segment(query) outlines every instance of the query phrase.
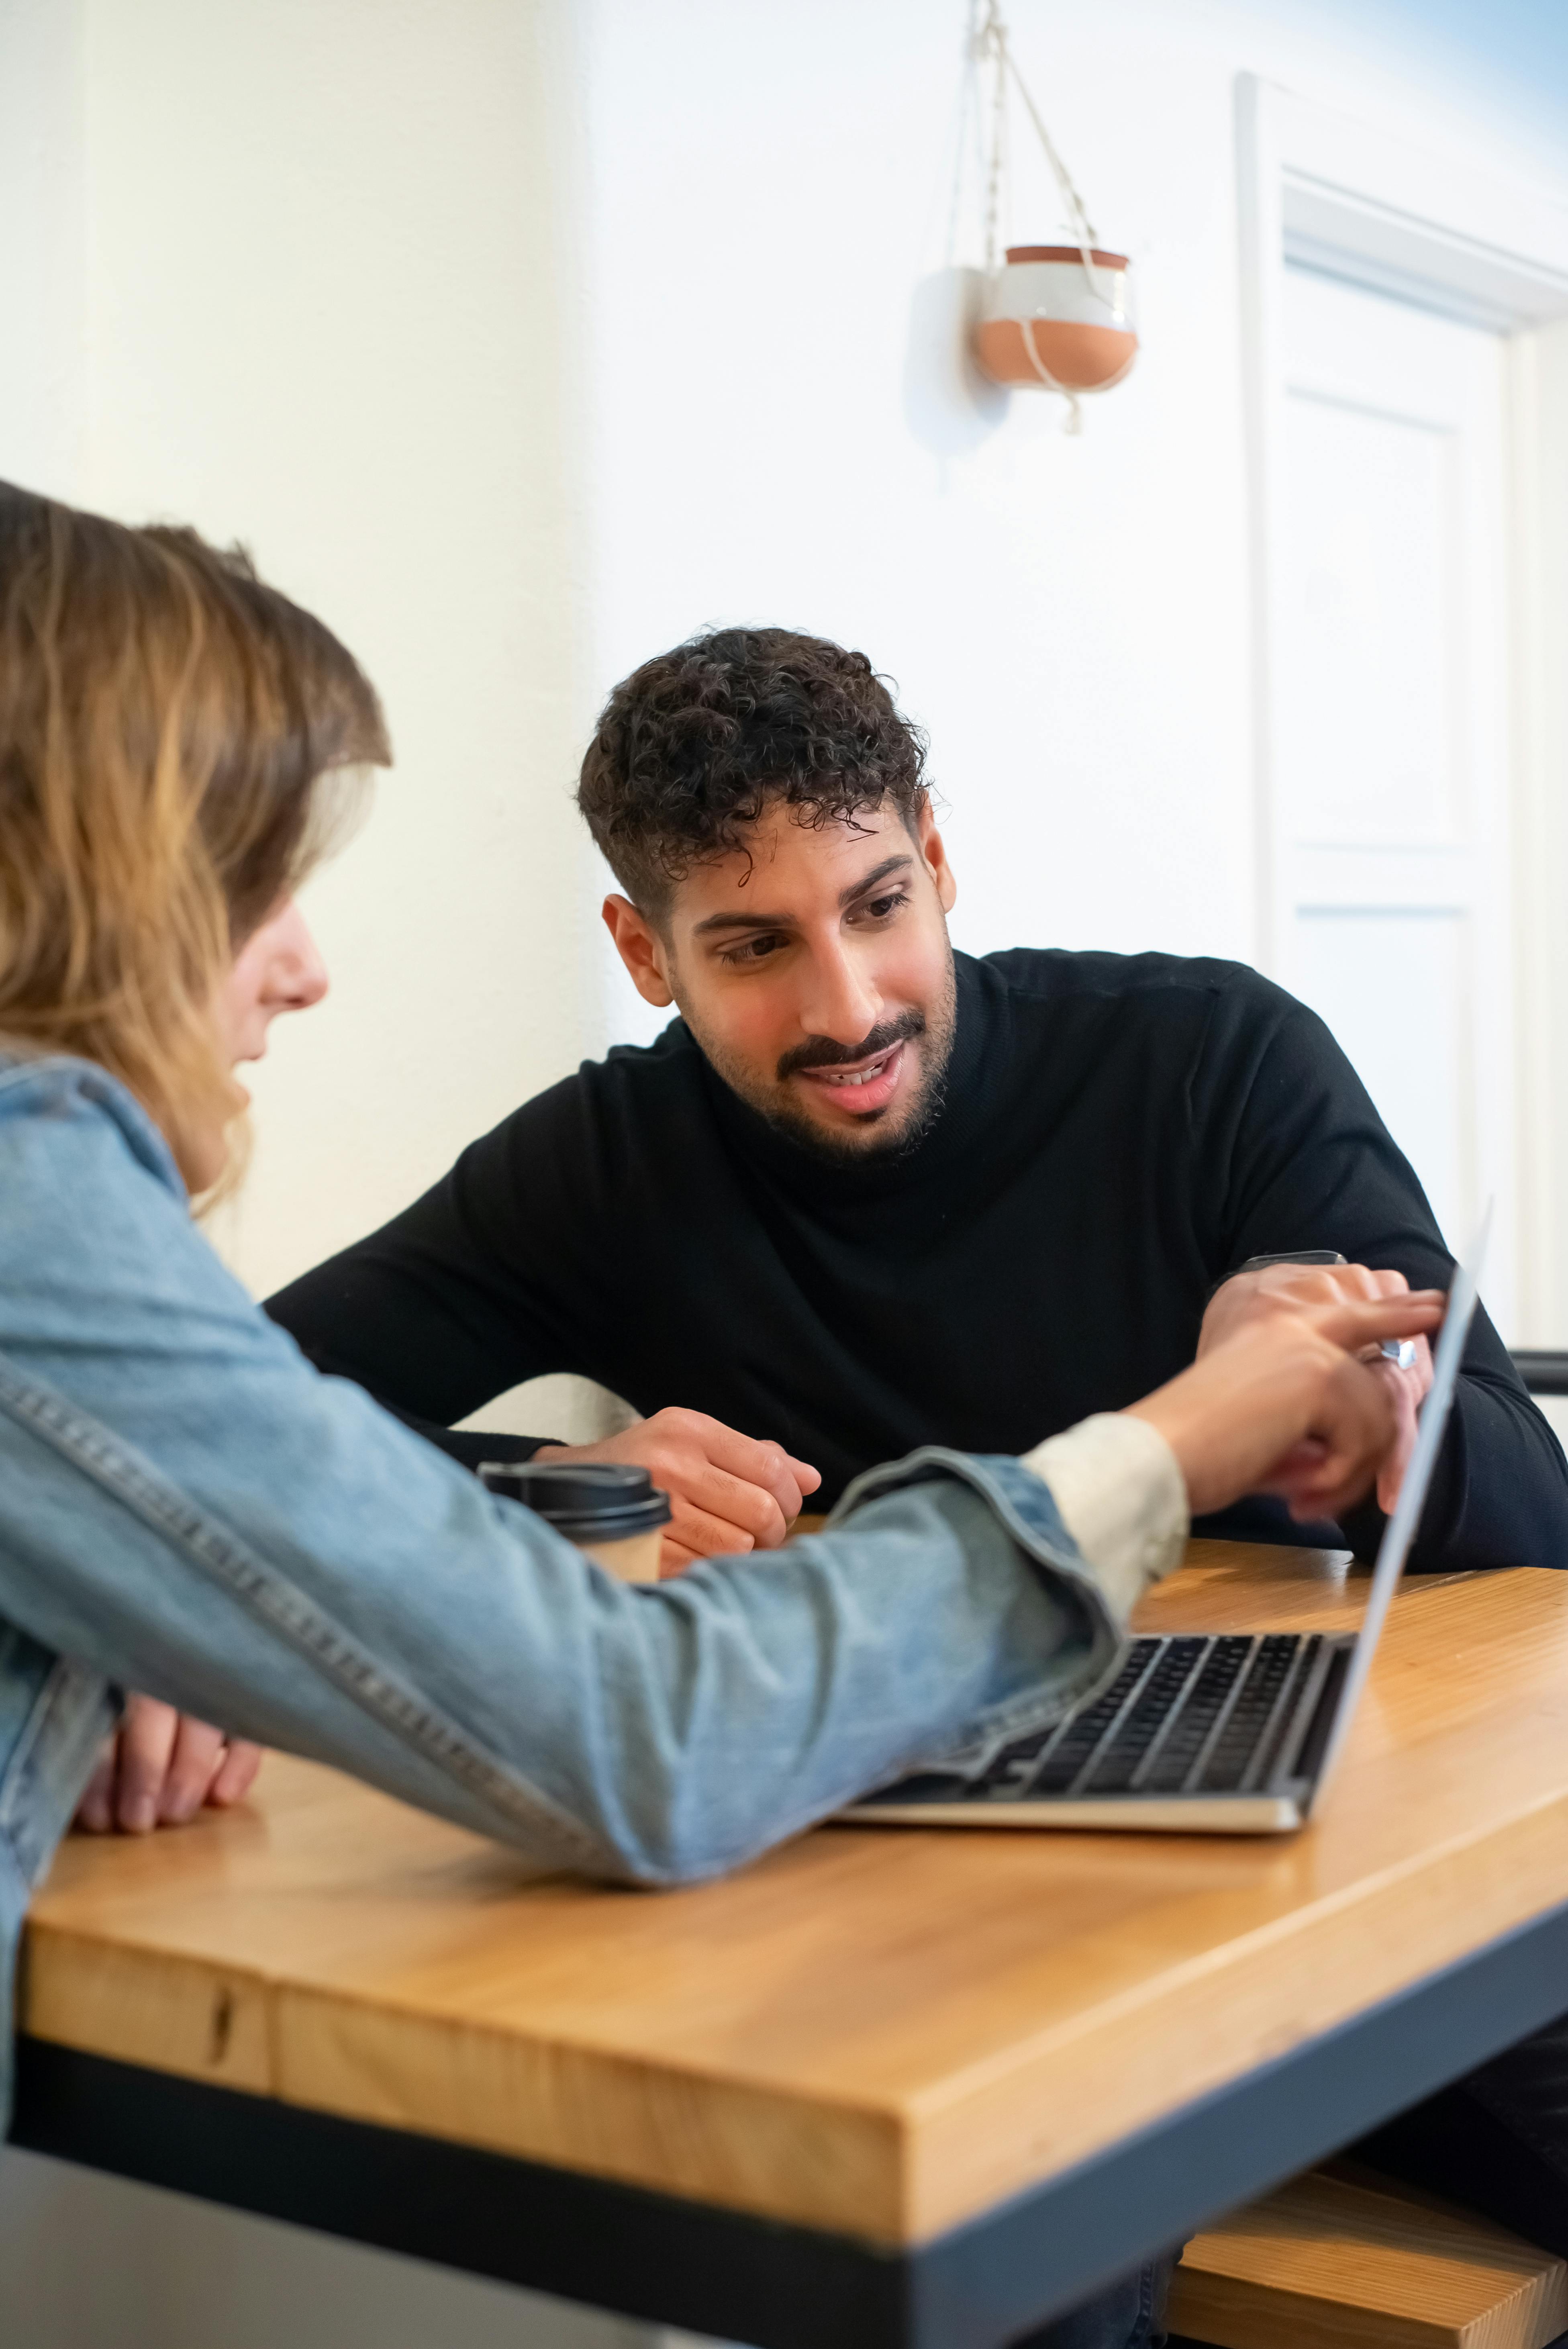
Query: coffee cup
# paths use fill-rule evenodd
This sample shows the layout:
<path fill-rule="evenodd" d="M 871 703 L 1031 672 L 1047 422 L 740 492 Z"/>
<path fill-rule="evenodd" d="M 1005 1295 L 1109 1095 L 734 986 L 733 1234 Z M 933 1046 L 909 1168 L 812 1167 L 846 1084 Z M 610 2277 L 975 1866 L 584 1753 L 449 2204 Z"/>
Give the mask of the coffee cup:
<path fill-rule="evenodd" d="M 668 1495 L 654 1486 L 648 1470 L 630 1464 L 548 1462 L 482 1463 L 478 1473 L 489 1490 L 523 1504 L 619 1580 L 638 1583 L 658 1581 L 663 1530 L 672 1517 Z"/>

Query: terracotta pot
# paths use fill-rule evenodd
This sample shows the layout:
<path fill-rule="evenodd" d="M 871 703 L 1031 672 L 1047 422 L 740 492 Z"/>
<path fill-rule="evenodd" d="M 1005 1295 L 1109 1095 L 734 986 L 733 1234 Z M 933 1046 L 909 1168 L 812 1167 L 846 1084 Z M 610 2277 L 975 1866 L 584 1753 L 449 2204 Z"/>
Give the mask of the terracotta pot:
<path fill-rule="evenodd" d="M 1044 374 L 1068 391 L 1109 389 L 1130 371 L 1138 348 L 1127 256 L 1091 249 L 1092 276 L 1074 246 L 1020 246 L 1007 248 L 1006 265 L 990 284 L 975 339 L 979 365 L 994 380 L 1007 386 L 1044 388 Z M 1040 365 L 1030 356 L 1030 341 Z"/>

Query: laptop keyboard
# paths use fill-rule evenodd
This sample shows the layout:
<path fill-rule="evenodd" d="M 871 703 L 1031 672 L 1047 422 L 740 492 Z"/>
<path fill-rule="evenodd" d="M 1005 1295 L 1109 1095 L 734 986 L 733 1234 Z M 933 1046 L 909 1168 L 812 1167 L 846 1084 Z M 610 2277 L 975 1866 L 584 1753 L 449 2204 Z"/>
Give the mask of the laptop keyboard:
<path fill-rule="evenodd" d="M 1265 1786 L 1284 1746 L 1324 1643 L 1316 1633 L 1250 1636 L 1143 1638 L 1135 1640 L 1116 1680 L 1097 1700 L 1064 1723 L 1006 1746 L 968 1790 L 972 1799 L 996 1801 L 1138 1794 L 1244 1793 Z"/>

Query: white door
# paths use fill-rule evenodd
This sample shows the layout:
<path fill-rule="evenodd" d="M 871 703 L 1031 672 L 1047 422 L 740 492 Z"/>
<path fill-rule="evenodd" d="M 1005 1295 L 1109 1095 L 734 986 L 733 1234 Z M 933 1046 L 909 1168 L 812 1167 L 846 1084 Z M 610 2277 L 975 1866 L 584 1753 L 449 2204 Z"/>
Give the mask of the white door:
<path fill-rule="evenodd" d="M 1293 265 L 1285 274 L 1274 676 L 1274 923 L 1279 978 L 1326 1019 L 1421 1179 L 1451 1247 L 1466 1247 L 1482 1202 L 1495 1193 L 1499 1210 L 1485 1286 L 1505 1333 L 1511 1319 L 1514 1244 L 1513 1063 L 1509 905 L 1503 350 L 1500 336 Z"/>

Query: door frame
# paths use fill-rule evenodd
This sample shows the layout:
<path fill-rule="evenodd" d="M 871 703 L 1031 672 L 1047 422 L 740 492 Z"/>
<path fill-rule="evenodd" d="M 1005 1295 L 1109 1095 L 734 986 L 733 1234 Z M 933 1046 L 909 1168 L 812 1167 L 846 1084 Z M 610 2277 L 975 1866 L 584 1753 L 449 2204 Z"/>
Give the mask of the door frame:
<path fill-rule="evenodd" d="M 1505 336 L 1509 488 L 1510 762 L 1516 1116 L 1516 1344 L 1568 1342 L 1568 207 L 1470 154 L 1431 154 L 1399 137 L 1243 73 L 1236 83 L 1241 316 L 1253 605 L 1252 680 L 1256 960 L 1277 973 L 1287 916 L 1285 861 L 1275 826 L 1276 702 L 1283 617 L 1275 565 L 1283 509 L 1284 272 L 1291 260 Z"/>

